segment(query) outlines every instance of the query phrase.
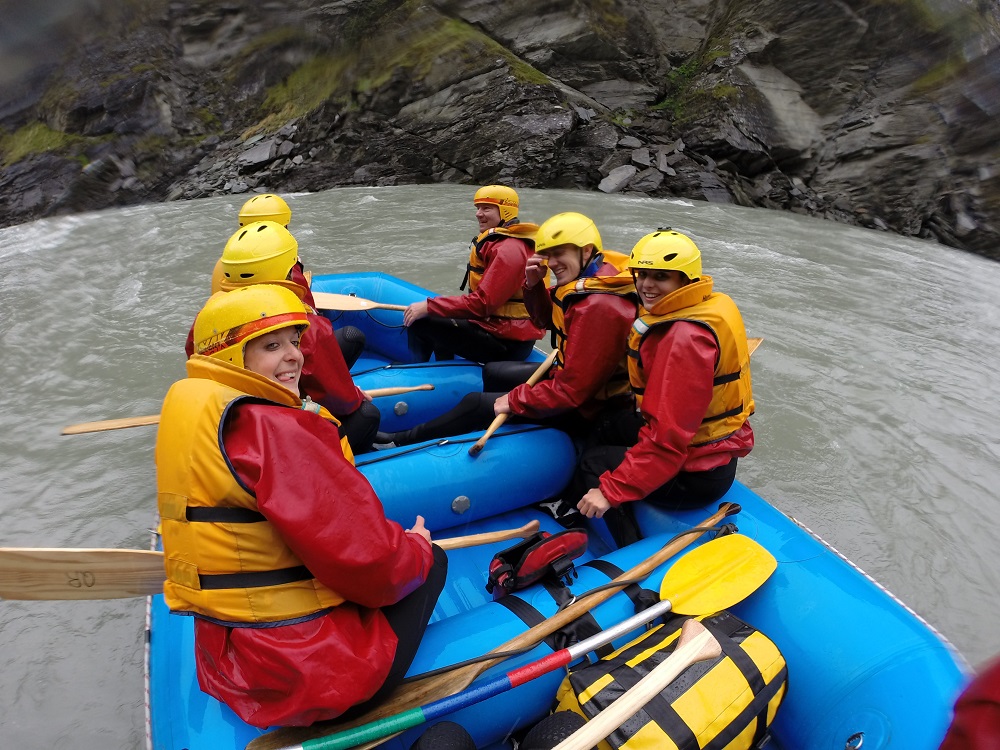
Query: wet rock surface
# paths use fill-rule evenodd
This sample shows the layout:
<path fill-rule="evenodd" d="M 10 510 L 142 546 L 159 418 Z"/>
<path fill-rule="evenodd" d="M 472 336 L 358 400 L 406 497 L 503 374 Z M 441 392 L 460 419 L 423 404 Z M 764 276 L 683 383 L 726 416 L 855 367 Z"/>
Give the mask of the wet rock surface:
<path fill-rule="evenodd" d="M 63 20 L 40 31 L 43 49 L 58 50 L 8 78 L 0 91 L 0 223 L 7 225 L 55 214 L 140 203 L 262 191 L 314 191 L 336 186 L 502 182 L 523 187 L 553 187 L 680 197 L 786 210 L 942 242 L 1000 259 L 1000 67 L 996 10 L 985 3 L 929 19 L 918 4 L 774 0 L 735 0 L 722 6 L 694 0 L 616 0 L 605 2 L 438 0 L 421 4 L 372 0 L 270 3 L 146 0 L 112 11 L 80 13 L 68 2 Z"/>

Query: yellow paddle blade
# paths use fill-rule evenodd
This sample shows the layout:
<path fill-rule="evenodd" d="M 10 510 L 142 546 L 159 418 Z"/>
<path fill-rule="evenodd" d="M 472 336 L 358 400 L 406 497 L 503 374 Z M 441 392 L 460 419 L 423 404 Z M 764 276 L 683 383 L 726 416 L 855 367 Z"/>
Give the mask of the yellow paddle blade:
<path fill-rule="evenodd" d="M 767 580 L 777 567 L 777 562 L 773 555 L 758 543 L 741 534 L 731 534 L 706 542 L 683 556 L 668 570 L 661 584 L 660 597 L 672 601 L 672 611 L 679 614 L 699 614 L 712 613 L 731 607 L 748 596 Z"/>

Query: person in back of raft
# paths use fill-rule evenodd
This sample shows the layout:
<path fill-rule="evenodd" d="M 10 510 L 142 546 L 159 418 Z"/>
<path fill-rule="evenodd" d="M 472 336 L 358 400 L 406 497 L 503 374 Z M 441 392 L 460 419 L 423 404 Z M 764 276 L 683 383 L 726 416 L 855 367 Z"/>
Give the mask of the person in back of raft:
<path fill-rule="evenodd" d="M 755 440 L 748 418 L 754 411 L 747 339 L 741 314 L 730 296 L 713 291 L 713 278 L 702 274 L 701 252 L 690 238 L 667 227 L 645 236 L 635 245 L 628 261 L 643 310 L 628 335 L 628 371 L 641 418 L 632 418 L 633 428 L 624 427 L 617 432 L 627 437 L 623 445 L 602 445 L 583 452 L 573 482 L 578 510 L 587 517 L 603 517 L 620 547 L 640 538 L 631 504 L 642 499 L 664 509 L 694 508 L 717 501 L 732 487 L 739 458 L 749 454 Z"/>
<path fill-rule="evenodd" d="M 244 203 L 239 212 L 238 219 L 241 228 L 260 221 L 273 221 L 288 230 L 291 220 L 291 210 L 284 198 L 272 193 L 254 195 Z M 359 328 L 352 326 L 344 326 L 335 331 L 336 338 L 348 367 L 352 366 L 363 351 L 365 344 L 365 335 Z M 305 270 L 301 258 L 297 257 L 288 274 L 288 280 L 296 284 L 304 291 L 303 300 L 309 307 L 316 309 L 316 305 L 311 293 L 310 276 Z M 213 270 L 211 290 L 212 294 L 222 290 L 225 277 L 220 257 Z"/>
<path fill-rule="evenodd" d="M 381 503 L 340 439 L 335 418 L 318 406 L 308 409 L 298 394 L 303 362 L 298 337 L 311 323 L 304 304 L 289 289 L 261 283 L 211 297 L 195 323 L 195 354 L 187 361 L 187 377 L 171 386 L 163 404 L 156 446 L 157 488 L 166 576 L 164 596 L 171 611 L 194 616 L 195 658 L 200 689 L 229 706 L 242 720 L 255 726 L 298 725 L 361 713 L 400 683 L 413 657 L 445 580 L 448 562 L 419 517 L 408 531 L 385 517 Z"/>
<path fill-rule="evenodd" d="M 591 219 L 573 211 L 552 216 L 539 227 L 535 239 L 535 254 L 527 261 L 524 273 L 524 300 L 536 325 L 551 327 L 558 355 L 546 378 L 529 387 L 526 382 L 539 365 L 535 362 L 494 362 L 484 366 L 484 392 L 467 394 L 455 408 L 440 417 L 405 431 L 378 434 L 376 444 L 401 445 L 483 429 L 498 415 L 508 413 L 517 420 L 545 423 L 582 437 L 601 429 L 619 411 L 632 412 L 632 403 L 625 360 L 627 334 L 638 310 L 632 276 L 623 272 L 627 258 L 620 253 L 604 250 L 598 229 Z M 551 270 L 556 284 L 548 290 L 543 282 Z"/>
<path fill-rule="evenodd" d="M 294 292 L 308 306 L 310 327 L 303 335 L 300 343 L 305 359 L 301 380 L 302 394 L 328 409 L 341 422 L 341 433 L 348 438 L 354 453 L 361 454 L 371 450 L 381 419 L 381 414 L 368 395 L 354 383 L 339 340 L 329 319 L 316 313 L 309 301 L 312 297 L 304 278 L 294 272 L 298 262 L 298 243 L 289 231 L 275 222 L 254 222 L 236 231 L 228 241 L 220 259 L 222 272 L 221 291 L 228 292 L 237 288 L 260 283 L 276 284 Z M 189 358 L 194 350 L 193 325 L 184 348 Z"/>
<path fill-rule="evenodd" d="M 501 185 L 489 185 L 477 190 L 473 201 L 480 232 L 472 241 L 466 275 L 459 289 L 469 288 L 468 294 L 430 298 L 409 305 L 403 315 L 410 349 L 417 361 L 428 361 L 434 354 L 437 360 L 452 359 L 456 356 L 482 363 L 505 360 L 524 360 L 530 355 L 535 341 L 542 337 L 544 331 L 532 322 L 524 303 L 521 290 L 526 262 L 532 252 L 531 237 L 538 225 L 518 222 L 518 194 L 511 188 Z"/>

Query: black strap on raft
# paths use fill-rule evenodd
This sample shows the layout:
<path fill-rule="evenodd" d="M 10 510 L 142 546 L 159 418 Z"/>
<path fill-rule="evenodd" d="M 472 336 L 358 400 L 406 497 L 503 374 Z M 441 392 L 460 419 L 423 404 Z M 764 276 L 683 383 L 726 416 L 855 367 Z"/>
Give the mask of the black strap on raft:
<path fill-rule="evenodd" d="M 543 640 L 554 652 L 566 648 L 601 632 L 602 628 L 590 612 L 586 612 L 577 619 L 546 637 Z M 509 610 L 530 628 L 545 621 L 545 617 L 534 607 L 526 601 L 514 594 L 503 597 L 495 602 Z M 610 643 L 595 650 L 600 658 L 614 652 L 614 648 Z M 552 593 L 552 589 L 546 585 L 546 589 Z"/>
<path fill-rule="evenodd" d="M 496 554 L 491 561 L 486 589 L 497 600 L 516 590 L 522 589 L 545 578 L 570 585 L 577 574 L 572 561 L 587 550 L 588 538 L 586 531 L 579 529 L 570 529 L 553 534 L 539 532 Z"/>
<path fill-rule="evenodd" d="M 641 612 L 657 603 L 660 599 L 657 592 L 642 587 L 634 583 L 626 586 L 623 590 L 633 603 L 635 614 Z M 583 564 L 583 566 L 594 568 L 613 580 L 623 575 L 624 571 L 614 564 L 602 559 L 595 559 Z"/>

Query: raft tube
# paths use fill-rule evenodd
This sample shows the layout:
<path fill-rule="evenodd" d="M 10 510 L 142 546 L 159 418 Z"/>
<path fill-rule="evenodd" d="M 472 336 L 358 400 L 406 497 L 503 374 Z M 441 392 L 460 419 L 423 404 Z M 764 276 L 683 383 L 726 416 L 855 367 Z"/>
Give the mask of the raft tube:
<path fill-rule="evenodd" d="M 968 667 L 955 650 L 920 617 L 813 534 L 737 481 L 724 499 L 742 506 L 734 520 L 740 531 L 759 542 L 777 557 L 778 569 L 760 589 L 732 611 L 774 640 L 788 663 L 789 690 L 771 728 L 773 748 L 787 750 L 936 750 L 950 721 L 952 703 L 968 679 Z M 469 495 L 470 482 L 449 484 L 448 470 L 429 469 L 431 459 L 443 462 L 464 456 L 476 433 L 433 444 L 390 451 L 391 461 L 373 453 L 359 457 L 360 468 L 387 502 L 387 514 L 406 524 L 417 511 L 434 519 L 435 538 L 520 526 L 536 517 L 550 533 L 562 529 L 547 516 L 527 507 L 539 498 L 518 495 L 545 482 L 547 473 L 567 477 L 572 467 L 572 448 L 560 432 L 532 428 L 497 440 L 495 459 L 508 452 L 503 443 L 533 440 L 524 489 L 502 494 L 497 488 L 476 488 L 496 495 Z M 159 595 L 151 601 L 149 677 L 150 746 L 159 750 L 237 750 L 261 732 L 242 723 L 230 710 L 199 691 L 194 671 L 192 618 L 169 614 Z M 524 631 L 528 626 L 484 590 L 490 558 L 509 542 L 449 552 L 448 580 L 409 674 L 417 674 L 482 654 Z M 548 712 L 562 674 L 548 675 L 447 717 L 470 730 L 479 748 L 501 748 L 512 731 L 533 724 Z M 624 549 L 611 551 L 604 521 L 590 521 L 591 551 L 577 561 L 579 576 L 571 588 L 576 595 L 606 582 L 610 577 L 588 563 L 597 557 L 625 570 L 647 557 L 675 534 L 700 522 L 712 509 L 667 513 L 639 504 L 636 515 L 647 538 Z M 355 324 L 365 332 L 370 349 L 355 367 L 374 371 L 389 363 L 409 361 L 399 312 L 331 314 L 336 324 Z M 315 289 L 401 304 L 427 297 L 426 291 L 384 274 L 352 274 L 314 279 Z M 592 611 L 601 627 L 610 627 L 633 613 L 632 601 L 619 593 Z M 536 585 L 516 595 L 544 618 L 557 609 L 546 588 Z M 542 657 L 553 649 L 543 644 L 484 673 L 487 679 Z M 384 745 L 397 750 L 407 750 L 426 727 L 410 730 Z M 656 592 L 666 566 L 662 566 L 643 586 Z M 509 487 L 509 473 L 490 473 L 492 483 Z M 469 390 L 482 388 L 469 369 Z M 489 460 L 490 445 L 473 462 Z M 423 487 L 423 495 L 413 499 L 411 486 Z M 423 472 L 415 483 L 413 470 Z"/>

